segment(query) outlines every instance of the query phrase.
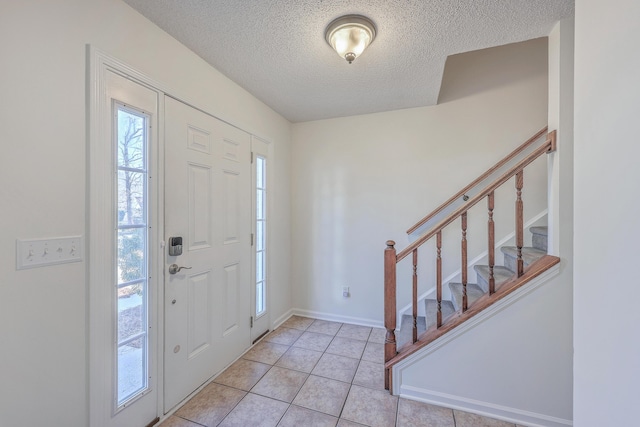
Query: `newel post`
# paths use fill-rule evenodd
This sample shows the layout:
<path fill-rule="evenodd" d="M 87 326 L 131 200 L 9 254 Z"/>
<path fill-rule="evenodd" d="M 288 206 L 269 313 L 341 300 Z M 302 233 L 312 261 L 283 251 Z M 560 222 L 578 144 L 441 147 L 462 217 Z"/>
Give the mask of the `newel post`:
<path fill-rule="evenodd" d="M 387 246 L 384 253 L 384 322 L 386 331 L 384 353 L 385 351 L 385 362 L 387 362 L 397 355 L 397 350 L 395 333 L 396 325 L 396 264 L 397 260 L 394 240 L 390 240 L 386 242 Z M 385 368 L 385 388 L 389 391 L 391 384 L 391 369 Z"/>

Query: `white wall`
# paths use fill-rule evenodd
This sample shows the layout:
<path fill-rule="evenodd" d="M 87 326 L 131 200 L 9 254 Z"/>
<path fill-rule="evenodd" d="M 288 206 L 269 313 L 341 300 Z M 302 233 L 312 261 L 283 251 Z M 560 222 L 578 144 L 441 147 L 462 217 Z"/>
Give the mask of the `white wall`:
<path fill-rule="evenodd" d="M 293 124 L 292 180 L 293 255 L 292 264 L 293 306 L 301 311 L 365 323 L 380 324 L 383 316 L 383 253 L 386 239 L 396 240 L 398 250 L 408 245 L 406 229 L 547 124 L 547 39 L 538 40 L 454 56 L 447 61 L 439 105 L 384 113 Z M 525 207 L 528 218 L 546 208 L 546 167 L 543 159 L 538 165 L 539 174 L 525 172 Z M 508 189 L 496 197 L 502 205 L 495 214 L 498 226 L 512 230 L 514 190 Z M 469 226 L 469 243 L 485 249 L 486 205 L 482 202 L 482 207 L 471 213 L 470 222 L 481 224 L 479 228 Z M 398 292 L 398 308 L 409 302 L 408 267 L 398 277 L 407 284 Z M 443 249 L 445 263 L 459 255 L 459 231 L 452 231 L 450 236 L 457 246 Z M 434 276 L 432 265 L 426 264 L 421 268 L 425 278 Z M 342 286 L 350 286 L 351 298 L 342 298 Z M 427 283 L 421 283 L 421 291 L 427 290 Z"/>
<path fill-rule="evenodd" d="M 290 123 L 212 68 L 119 0 L 93 0 L 25 1 L 9 0 L 0 2 L 0 56 L 2 63 L 0 70 L 0 176 L 3 184 L 0 188 L 0 296 L 0 426 L 28 425 L 85 426 L 88 418 L 87 373 L 87 302 L 86 263 L 79 263 L 16 271 L 16 239 L 35 238 L 85 234 L 86 219 L 86 44 L 91 44 L 169 87 L 171 91 L 203 109 L 274 143 L 275 169 L 273 226 L 274 260 L 271 271 L 272 281 L 273 320 L 285 313 L 291 306 L 289 274 L 290 269 L 289 222 Z"/>
<path fill-rule="evenodd" d="M 640 343 L 638 331 L 640 312 L 635 304 L 638 291 L 637 264 L 637 243 L 640 239 L 640 231 L 636 223 L 640 213 L 639 184 L 640 180 L 638 130 L 638 115 L 640 111 L 640 86 L 637 75 L 640 69 L 639 28 L 640 3 L 633 0 L 616 0 L 609 2 L 593 0 L 577 0 L 576 4 L 575 97 L 575 201 L 574 228 L 575 232 L 574 293 L 574 424 L 581 427 L 637 425 L 637 388 L 640 381 Z"/>

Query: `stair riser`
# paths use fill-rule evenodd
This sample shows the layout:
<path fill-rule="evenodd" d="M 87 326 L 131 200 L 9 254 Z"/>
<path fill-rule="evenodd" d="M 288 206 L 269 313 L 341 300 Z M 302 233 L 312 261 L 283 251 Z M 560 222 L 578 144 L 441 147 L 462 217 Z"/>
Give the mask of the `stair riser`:
<path fill-rule="evenodd" d="M 500 266 L 495 266 L 494 274 L 496 289 L 498 289 L 502 283 L 512 278 L 513 272 L 511 271 L 507 271 L 504 267 Z M 481 288 L 483 292 L 487 293 L 489 290 L 488 278 L 489 280 L 488 269 L 484 266 L 476 269 L 477 281 L 477 285 Z M 484 270 L 484 273 L 482 275 L 480 269 Z"/>
<path fill-rule="evenodd" d="M 454 310 L 462 310 L 462 294 L 463 288 L 462 284 L 458 283 L 448 283 L 451 290 L 452 297 L 451 302 Z M 467 284 L 467 288 L 468 306 L 472 304 L 486 292 L 476 284 Z"/>
<path fill-rule="evenodd" d="M 401 322 L 401 326 L 399 330 L 396 334 L 396 340 L 398 347 L 400 347 L 412 341 L 413 329 L 413 319 L 411 315 L 403 315 Z M 417 324 L 418 334 L 419 335 L 425 332 L 425 317 L 419 315 L 416 320 L 417 320 Z"/>
<path fill-rule="evenodd" d="M 517 271 L 517 248 L 512 246 L 508 246 L 504 247 L 501 247 L 501 252 L 503 253 L 504 261 L 504 266 L 513 272 Z M 527 247 L 522 247 L 522 255 L 524 264 L 524 268 L 529 266 L 545 255 L 545 252 L 535 248 Z"/>
<path fill-rule="evenodd" d="M 486 294 L 489 290 L 489 286 L 488 281 L 483 278 L 482 276 L 478 275 L 477 276 L 477 284 Z"/>
<path fill-rule="evenodd" d="M 543 251 L 547 252 L 548 244 L 548 238 L 546 235 L 536 234 L 532 234 L 532 246 L 537 249 L 543 250 Z"/>
<path fill-rule="evenodd" d="M 426 325 L 427 329 L 433 326 L 437 323 L 437 301 L 429 299 L 425 300 L 426 312 L 427 315 L 426 320 Z M 456 310 L 452 301 L 443 300 L 441 305 L 442 313 L 442 318 L 443 320 L 450 316 Z"/>
<path fill-rule="evenodd" d="M 513 271 L 517 271 L 517 259 L 507 254 L 504 254 L 504 266 L 508 268 L 509 270 Z M 524 267 L 526 267 L 530 264 L 525 261 L 524 263 Z"/>

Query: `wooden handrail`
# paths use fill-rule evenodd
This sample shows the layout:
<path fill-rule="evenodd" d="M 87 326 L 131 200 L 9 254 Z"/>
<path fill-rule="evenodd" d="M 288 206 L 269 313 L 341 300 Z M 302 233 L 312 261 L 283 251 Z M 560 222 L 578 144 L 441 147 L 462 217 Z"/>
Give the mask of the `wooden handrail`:
<path fill-rule="evenodd" d="M 420 220 L 413 226 L 407 230 L 407 234 L 412 233 L 439 213 L 456 200 L 463 196 L 472 188 L 518 155 L 534 142 L 547 132 L 548 128 L 544 127 L 534 135 L 508 155 L 497 163 L 492 167 L 441 205 L 432 212 Z"/>
<path fill-rule="evenodd" d="M 488 185 L 478 194 L 472 197 L 462 206 L 457 209 L 433 227 L 428 232 L 417 239 L 410 245 L 398 253 L 396 257 L 398 262 L 402 260 L 414 250 L 430 239 L 445 227 L 451 223 L 464 213 L 474 206 L 480 201 L 535 160 L 542 154 L 555 150 L 555 130 L 549 134 L 545 143 L 536 149 L 525 158 L 509 169 L 498 178 Z"/>

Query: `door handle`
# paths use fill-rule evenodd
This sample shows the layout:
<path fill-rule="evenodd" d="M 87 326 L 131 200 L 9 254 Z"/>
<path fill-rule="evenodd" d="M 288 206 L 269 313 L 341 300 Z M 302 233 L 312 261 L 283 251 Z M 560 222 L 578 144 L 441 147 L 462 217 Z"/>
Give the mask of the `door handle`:
<path fill-rule="evenodd" d="M 190 269 L 193 267 L 189 267 L 179 266 L 176 264 L 171 264 L 169 267 L 169 273 L 171 274 L 175 274 L 179 272 L 183 269 Z"/>

